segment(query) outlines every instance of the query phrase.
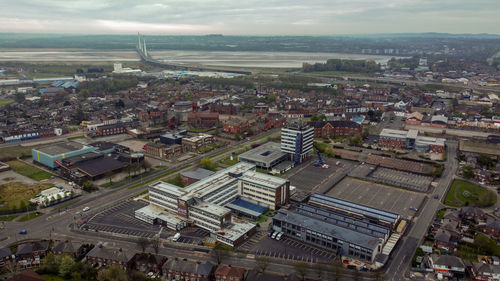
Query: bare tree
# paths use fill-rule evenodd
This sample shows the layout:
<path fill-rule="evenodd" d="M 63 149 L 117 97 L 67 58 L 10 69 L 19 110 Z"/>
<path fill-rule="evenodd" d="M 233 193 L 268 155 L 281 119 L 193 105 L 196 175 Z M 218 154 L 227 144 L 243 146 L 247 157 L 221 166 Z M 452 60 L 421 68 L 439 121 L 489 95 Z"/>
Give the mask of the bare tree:
<path fill-rule="evenodd" d="M 259 271 L 260 272 L 264 273 L 268 267 L 271 261 L 268 257 L 257 257 L 255 262 L 256 264 L 256 266 Z"/>
<path fill-rule="evenodd" d="M 331 265 L 331 270 L 333 274 L 334 280 L 337 281 L 339 280 L 341 276 L 342 266 L 341 261 L 334 261 Z"/>
<path fill-rule="evenodd" d="M 142 237 L 141 237 L 137 239 L 136 243 L 137 245 L 142 251 L 144 253 L 146 249 L 150 244 L 150 243 L 149 239 Z"/>
<path fill-rule="evenodd" d="M 305 276 L 308 274 L 310 267 L 308 263 L 302 262 L 298 262 L 293 265 L 295 272 L 300 278 L 301 280 L 305 280 Z"/>
<path fill-rule="evenodd" d="M 156 254 L 158 254 L 160 246 L 161 246 L 161 242 L 159 237 L 155 237 L 150 240 L 150 243 L 154 250 Z"/>
<path fill-rule="evenodd" d="M 229 255 L 229 253 L 225 250 L 223 249 L 218 245 L 212 249 L 211 255 L 215 262 L 219 265 L 223 262 L 222 261 L 226 259 Z"/>
<path fill-rule="evenodd" d="M 325 271 L 325 265 L 321 263 L 316 263 L 313 265 L 313 269 L 317 276 L 318 280 L 322 280 L 321 279 Z"/>

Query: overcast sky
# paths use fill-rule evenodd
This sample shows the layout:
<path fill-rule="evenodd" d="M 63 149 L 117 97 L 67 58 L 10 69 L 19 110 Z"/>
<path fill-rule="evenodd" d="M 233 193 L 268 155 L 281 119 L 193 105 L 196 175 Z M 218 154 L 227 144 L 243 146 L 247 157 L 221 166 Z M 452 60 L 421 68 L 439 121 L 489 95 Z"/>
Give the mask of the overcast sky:
<path fill-rule="evenodd" d="M 241 35 L 324 35 L 347 34 L 420 32 L 477 33 L 500 33 L 500 0 L 269 0 L 265 1 L 257 0 L 0 0 L 0 32 L 73 33 L 93 34 L 128 33 L 142 32 L 148 34 L 202 34 L 215 33 Z"/>

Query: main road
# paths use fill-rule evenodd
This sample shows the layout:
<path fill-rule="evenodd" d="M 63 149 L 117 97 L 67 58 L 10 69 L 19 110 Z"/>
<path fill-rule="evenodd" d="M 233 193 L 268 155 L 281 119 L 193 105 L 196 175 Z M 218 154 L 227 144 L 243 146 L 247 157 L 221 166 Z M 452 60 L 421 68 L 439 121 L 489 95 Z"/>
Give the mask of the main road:
<path fill-rule="evenodd" d="M 396 281 L 403 280 L 405 272 L 407 271 L 409 264 L 416 249 L 420 244 L 427 232 L 429 226 L 433 220 L 436 213 L 442 206 L 441 201 L 443 201 L 447 191 L 453 180 L 458 167 L 458 161 L 456 156 L 457 146 L 457 142 L 453 141 L 447 141 L 447 160 L 445 164 L 445 168 L 437 186 L 429 197 L 426 203 L 420 210 L 420 214 L 416 219 L 408 233 L 400 242 L 400 245 L 396 248 L 396 252 L 392 254 L 388 268 L 386 270 L 387 276 L 386 274 L 387 280 Z M 438 199 L 433 198 L 437 195 Z"/>

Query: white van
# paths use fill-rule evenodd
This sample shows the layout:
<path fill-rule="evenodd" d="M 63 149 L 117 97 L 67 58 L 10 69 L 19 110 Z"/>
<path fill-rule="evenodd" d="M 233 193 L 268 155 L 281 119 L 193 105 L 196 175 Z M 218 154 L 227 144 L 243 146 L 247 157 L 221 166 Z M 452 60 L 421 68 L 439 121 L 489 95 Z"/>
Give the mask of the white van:
<path fill-rule="evenodd" d="M 182 236 L 181 235 L 180 233 L 176 233 L 173 238 L 172 240 L 175 242 L 179 240 L 178 239 Z"/>

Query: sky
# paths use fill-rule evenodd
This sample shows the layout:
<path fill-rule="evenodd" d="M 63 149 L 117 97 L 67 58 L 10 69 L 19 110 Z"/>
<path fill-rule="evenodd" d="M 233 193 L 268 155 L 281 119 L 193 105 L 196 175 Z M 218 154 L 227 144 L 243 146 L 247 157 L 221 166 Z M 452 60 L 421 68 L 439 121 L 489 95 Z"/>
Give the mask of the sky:
<path fill-rule="evenodd" d="M 257 0 L 0 0 L 0 32 L 55 33 L 88 34 L 130 34 L 138 32 L 149 34 L 214 34 L 237 35 L 329 35 L 352 34 L 401 33 L 434 32 L 459 33 L 500 33 L 500 0 L 269 0 L 265 1 Z"/>

